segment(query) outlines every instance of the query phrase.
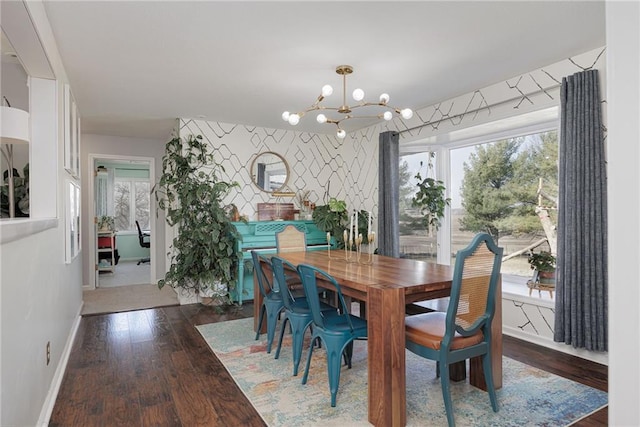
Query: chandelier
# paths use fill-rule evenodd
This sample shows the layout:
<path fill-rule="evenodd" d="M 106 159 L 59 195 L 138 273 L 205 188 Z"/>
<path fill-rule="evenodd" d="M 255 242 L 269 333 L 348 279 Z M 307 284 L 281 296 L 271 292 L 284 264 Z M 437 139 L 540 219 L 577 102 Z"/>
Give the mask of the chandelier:
<path fill-rule="evenodd" d="M 413 115 L 413 111 L 408 108 L 400 109 L 389 105 L 389 95 L 386 93 L 381 94 L 378 102 L 368 102 L 364 101 L 364 91 L 359 88 L 355 89 L 352 94 L 353 99 L 357 104 L 349 106 L 346 101 L 346 95 L 347 91 L 346 82 L 346 77 L 353 72 L 353 67 L 348 65 L 341 65 L 336 68 L 336 73 L 342 76 L 343 84 L 342 105 L 338 107 L 331 107 L 323 105 L 322 101 L 333 93 L 333 87 L 327 84 L 322 87 L 321 93 L 313 104 L 302 112 L 292 113 L 285 111 L 281 117 L 291 125 L 297 125 L 302 117 L 307 113 L 314 111 L 322 111 L 316 117 L 317 121 L 322 124 L 335 124 L 337 127 L 337 137 L 342 139 L 346 137 L 346 132 L 341 127 L 341 122 L 352 119 L 383 119 L 389 122 L 394 116 L 394 112 L 406 120 L 410 119 Z M 360 107 L 370 107 L 375 106 L 381 107 L 387 111 L 373 115 L 356 115 L 352 112 Z M 342 115 L 335 118 L 327 117 L 323 111 L 334 111 Z"/>

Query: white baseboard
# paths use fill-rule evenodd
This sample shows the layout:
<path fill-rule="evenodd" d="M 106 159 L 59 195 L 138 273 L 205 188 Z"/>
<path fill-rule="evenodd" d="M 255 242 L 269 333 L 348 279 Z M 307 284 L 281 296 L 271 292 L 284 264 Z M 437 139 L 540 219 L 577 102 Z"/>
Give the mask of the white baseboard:
<path fill-rule="evenodd" d="M 50 419 L 57 397 L 66 369 L 70 355 L 81 320 L 81 314 L 84 303 L 84 301 L 80 306 L 66 343 L 46 397 L 42 407 L 38 423 L 38 426 L 48 426 Z"/>
<path fill-rule="evenodd" d="M 529 334 L 520 330 L 520 329 L 509 326 L 503 324 L 503 335 L 507 335 L 542 346 L 568 354 L 595 362 L 603 365 L 608 366 L 608 353 L 593 352 L 582 349 L 577 349 L 565 344 L 555 342 L 548 338 L 536 335 Z"/>

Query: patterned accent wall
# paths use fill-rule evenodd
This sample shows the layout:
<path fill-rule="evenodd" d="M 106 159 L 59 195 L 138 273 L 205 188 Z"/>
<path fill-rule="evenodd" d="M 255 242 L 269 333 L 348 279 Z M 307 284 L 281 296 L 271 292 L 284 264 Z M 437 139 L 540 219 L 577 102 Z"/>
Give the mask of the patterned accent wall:
<path fill-rule="evenodd" d="M 256 155 L 265 151 L 273 151 L 282 155 L 289 164 L 291 175 L 287 185 L 297 193 L 303 190 L 311 191 L 311 201 L 319 205 L 325 204 L 330 196 L 345 200 L 349 209 L 365 209 L 377 213 L 378 175 L 378 140 L 380 132 L 392 130 L 401 132 L 400 147 L 411 145 L 423 147 L 434 137 L 456 130 L 553 106 L 559 104 L 559 86 L 563 77 L 584 70 L 596 68 L 600 73 L 603 102 L 605 98 L 605 48 L 599 48 L 507 80 L 418 110 L 410 120 L 397 119 L 349 133 L 343 141 L 332 135 L 323 135 L 198 120 L 184 119 L 179 120 L 179 135 L 202 135 L 213 148 L 217 159 L 225 167 L 228 179 L 239 182 L 241 189 L 230 196 L 228 203 L 234 203 L 240 212 L 255 220 L 257 202 L 286 202 L 294 200 L 284 199 L 278 200 L 257 188 L 251 181 L 250 167 Z M 428 90 L 430 84 L 426 81 L 423 90 Z M 606 108 L 603 115 L 606 124 Z"/>
<path fill-rule="evenodd" d="M 560 104 L 559 95 L 562 78 L 581 71 L 598 68 L 600 77 L 602 98 L 605 103 L 605 48 L 599 48 L 495 84 L 418 110 L 412 119 L 406 121 L 397 119 L 390 123 L 389 130 L 397 130 L 401 132 L 401 152 L 402 146 L 415 141 L 422 141 L 457 130 L 558 105 Z M 603 123 L 606 123 L 606 108 L 603 108 Z M 428 90 L 428 82 L 425 82 L 425 90 Z"/>
<path fill-rule="evenodd" d="M 253 220 L 257 217 L 257 203 L 290 202 L 296 203 L 296 199 L 284 198 L 277 199 L 253 184 L 250 170 L 253 160 L 260 152 L 273 151 L 283 156 L 289 165 L 290 175 L 287 186 L 296 193 L 305 190 L 311 191 L 310 201 L 320 205 L 325 204 L 330 196 L 346 201 L 349 209 L 363 209 L 377 212 L 377 151 L 378 131 L 376 126 L 352 133 L 342 140 L 330 135 L 323 135 L 197 120 L 180 120 L 179 136 L 183 137 L 190 134 L 201 135 L 212 147 L 216 160 L 224 166 L 228 180 L 240 183 L 240 190 L 232 193 L 226 202 L 235 204 L 241 213 Z"/>

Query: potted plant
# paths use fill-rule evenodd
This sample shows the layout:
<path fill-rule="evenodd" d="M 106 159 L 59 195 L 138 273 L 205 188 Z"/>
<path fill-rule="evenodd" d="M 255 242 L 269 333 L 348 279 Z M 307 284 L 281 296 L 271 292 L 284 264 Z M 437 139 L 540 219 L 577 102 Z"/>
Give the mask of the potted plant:
<path fill-rule="evenodd" d="M 320 230 L 331 233 L 331 234 L 335 239 L 337 248 L 344 248 L 343 232 L 346 227 L 347 229 L 348 217 L 345 201 L 334 198 L 330 198 L 329 203 L 325 205 L 316 206 L 312 216 L 313 220 Z"/>
<path fill-rule="evenodd" d="M 444 215 L 445 207 L 450 204 L 450 198 L 445 198 L 445 187 L 443 181 L 428 176 L 433 167 L 431 160 L 435 153 L 430 153 L 427 176 L 423 179 L 419 171 L 416 173 L 415 178 L 418 182 L 417 185 L 417 191 L 415 195 L 412 199 L 412 206 L 419 208 L 423 217 L 422 221 L 428 229 L 434 228 L 437 230 L 440 226 L 440 220 Z M 419 164 L 422 166 L 422 162 Z"/>
<path fill-rule="evenodd" d="M 542 251 L 537 253 L 531 252 L 528 257 L 528 262 L 533 270 L 537 272 L 539 282 L 545 284 L 555 283 L 556 257 L 548 251 Z"/>
<path fill-rule="evenodd" d="M 116 231 L 115 228 L 115 218 L 112 216 L 99 216 L 97 224 L 99 232 L 100 231 L 107 232 L 111 232 Z"/>
<path fill-rule="evenodd" d="M 236 285 L 238 268 L 241 257 L 236 248 L 237 232 L 228 215 L 228 209 L 222 201 L 238 183 L 225 181 L 219 177 L 224 171 L 223 165 L 216 163 L 207 143 L 199 136 L 189 136 L 184 139 L 177 137 L 166 143 L 166 152 L 163 158 L 163 171 L 159 181 L 153 189 L 159 208 L 166 212 L 166 220 L 169 225 L 177 227 L 177 235 L 173 240 L 171 246 L 171 262 L 170 267 L 164 278 L 158 282 L 159 289 L 167 284 L 179 290 L 183 297 L 200 300 L 204 297 L 210 297 L 215 305 L 230 303 L 229 292 Z"/>
<path fill-rule="evenodd" d="M 349 217 L 345 201 L 331 197 L 327 205 L 316 206 L 313 212 L 313 220 L 320 230 L 331 233 L 332 238 L 335 239 L 336 247 L 341 249 L 345 247 L 344 236 L 344 232 L 349 226 Z M 367 228 L 368 212 L 364 210 L 359 211 L 357 228 L 359 234 L 363 234 L 363 243 L 368 244 Z"/>

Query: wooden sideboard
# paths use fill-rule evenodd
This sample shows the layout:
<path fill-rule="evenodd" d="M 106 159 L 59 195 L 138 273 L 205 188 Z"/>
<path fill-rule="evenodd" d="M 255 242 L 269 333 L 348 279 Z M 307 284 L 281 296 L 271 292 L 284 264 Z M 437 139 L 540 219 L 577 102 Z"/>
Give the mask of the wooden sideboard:
<path fill-rule="evenodd" d="M 237 250 L 242 253 L 242 260 L 239 266 L 238 277 L 238 282 L 235 289 L 231 293 L 232 300 L 241 304 L 245 300 L 254 300 L 253 269 L 252 260 L 250 250 L 256 250 L 265 253 L 276 253 L 276 241 L 275 234 L 281 231 L 288 225 L 292 225 L 305 234 L 306 238 L 307 250 L 325 250 L 327 246 L 326 232 L 319 229 L 313 221 L 304 220 L 296 221 L 262 221 L 232 222 L 240 236 L 237 242 Z"/>

